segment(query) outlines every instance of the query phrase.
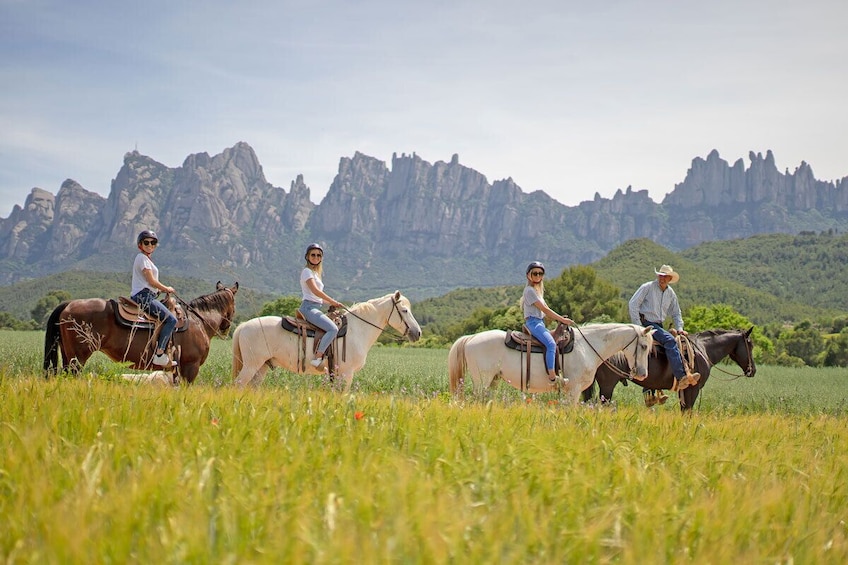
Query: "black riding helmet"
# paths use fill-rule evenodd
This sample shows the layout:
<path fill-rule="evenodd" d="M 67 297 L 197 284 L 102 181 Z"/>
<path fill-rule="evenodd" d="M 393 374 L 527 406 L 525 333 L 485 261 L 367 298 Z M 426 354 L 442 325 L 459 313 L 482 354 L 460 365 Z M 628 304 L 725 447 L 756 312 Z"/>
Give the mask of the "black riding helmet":
<path fill-rule="evenodd" d="M 324 251 L 322 247 L 317 243 L 311 243 L 307 248 L 305 252 L 305 259 L 309 260 L 308 259 L 308 258 L 310 251 L 317 249 L 317 250 L 322 251 L 321 252 L 323 256 Z"/>
<path fill-rule="evenodd" d="M 137 239 L 137 244 L 139 244 L 145 239 L 150 239 L 154 240 L 158 243 L 158 237 L 154 231 L 150 230 L 143 230 L 138 234 Z"/>
<path fill-rule="evenodd" d="M 545 272 L 545 268 L 543 264 L 542 263 L 537 261 L 532 261 L 528 266 L 526 270 L 526 274 L 529 274 L 532 269 L 536 268 L 540 269 L 543 273 Z"/>

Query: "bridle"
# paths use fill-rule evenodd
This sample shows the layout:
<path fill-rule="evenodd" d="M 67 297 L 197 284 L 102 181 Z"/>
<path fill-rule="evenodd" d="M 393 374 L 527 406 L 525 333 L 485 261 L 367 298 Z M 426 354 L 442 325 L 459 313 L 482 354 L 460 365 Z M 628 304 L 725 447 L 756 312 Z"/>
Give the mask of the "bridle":
<path fill-rule="evenodd" d="M 343 308 L 346 312 L 363 322 L 383 332 L 388 328 L 395 329 L 388 325 L 393 315 L 396 311 L 406 329 L 402 334 L 399 334 L 395 331 L 391 336 L 398 342 L 406 341 L 406 338 L 410 331 L 409 325 L 404 318 L 400 310 L 399 305 L 400 299 L 396 299 L 393 295 L 392 300 L 392 309 L 389 314 L 386 321 L 381 327 L 364 318 L 347 308 Z"/>
<path fill-rule="evenodd" d="M 727 381 L 749 376 L 753 371 L 753 361 L 752 346 L 748 335 L 742 330 L 738 330 L 742 336 L 745 346 L 747 359 L 748 361 L 747 365 L 743 370 L 743 374 L 739 375 L 730 372 L 723 369 L 718 365 L 711 362 L 710 363 L 711 368 L 714 368 L 729 376 L 734 377 L 734 379 L 719 379 Z M 704 356 L 709 363 L 709 358 L 705 355 Z"/>
<path fill-rule="evenodd" d="M 213 331 L 214 335 L 223 338 L 227 335 L 219 329 L 224 324 L 220 324 L 216 327 L 210 323 L 193 307 L 187 302 L 175 293 L 174 294 L 175 299 L 185 307 L 188 311 L 192 313 L 209 329 Z M 222 321 L 227 321 L 227 328 L 231 327 L 234 315 L 228 318 L 223 312 L 221 313 Z M 226 286 L 216 292 L 219 292 L 224 290 L 228 292 L 234 301 L 234 291 Z"/>
<path fill-rule="evenodd" d="M 581 335 L 589 347 L 602 362 L 602 364 L 621 377 L 632 380 L 637 376 L 636 371 L 636 362 L 638 351 L 639 330 L 634 330 L 636 334 L 625 346 L 621 348 L 621 351 L 625 351 L 633 343 L 634 351 L 633 357 L 634 361 L 629 374 L 616 367 L 606 359 L 604 359 L 601 355 L 589 341 L 578 326 L 576 326 L 577 330 Z"/>

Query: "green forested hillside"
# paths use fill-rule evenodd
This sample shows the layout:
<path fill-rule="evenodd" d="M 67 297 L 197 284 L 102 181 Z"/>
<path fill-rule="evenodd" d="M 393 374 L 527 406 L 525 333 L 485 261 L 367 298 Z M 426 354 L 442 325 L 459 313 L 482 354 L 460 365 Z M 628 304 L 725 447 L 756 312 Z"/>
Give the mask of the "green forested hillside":
<path fill-rule="evenodd" d="M 479 308 L 494 309 L 517 304 L 520 299 L 522 291 L 522 286 L 501 286 L 495 287 L 458 289 L 440 297 L 430 298 L 417 303 L 413 306 L 413 312 L 420 324 L 427 328 L 428 332 L 440 333 L 447 327 L 469 317 L 473 311 Z"/>
<path fill-rule="evenodd" d="M 848 311 L 848 234 L 837 235 L 832 233 L 815 234 L 802 232 L 798 235 L 777 234 L 756 236 L 738 240 L 705 243 L 679 253 L 682 257 L 722 277 L 771 294 L 783 299 L 825 309 Z"/>
<path fill-rule="evenodd" d="M 699 259 L 698 247 L 679 253 L 674 253 L 646 238 L 626 242 L 592 265 L 601 277 L 622 288 L 622 298 L 629 298 L 639 285 L 655 277 L 654 270 L 664 264 L 670 264 L 682 275 L 675 287 L 683 310 L 695 305 L 728 304 L 757 324 L 777 322 L 795 322 L 839 313 L 838 309 L 820 307 L 812 300 L 799 295 L 794 298 L 786 294 L 781 297 L 771 293 L 769 286 L 762 287 L 756 277 L 740 279 L 716 261 Z M 786 257 L 783 264 L 775 262 L 772 272 L 775 276 L 803 267 L 793 264 L 793 259 Z M 730 242 L 722 242 L 707 256 L 720 257 L 722 247 Z"/>
<path fill-rule="evenodd" d="M 20 319 L 29 320 L 30 312 L 39 300 L 52 291 L 65 291 L 73 298 L 114 298 L 118 296 L 128 296 L 130 288 L 129 273 L 117 273 L 78 271 L 69 271 L 0 288 L 0 312 L 8 312 Z M 216 281 L 204 281 L 174 277 L 169 277 L 164 281 L 176 289 L 179 297 L 187 301 L 202 295 L 214 292 Z M 255 292 L 242 286 L 239 290 L 236 303 L 238 320 L 254 316 L 258 313 L 264 303 L 277 297 Z M 237 281 L 220 281 L 228 286 Z"/>

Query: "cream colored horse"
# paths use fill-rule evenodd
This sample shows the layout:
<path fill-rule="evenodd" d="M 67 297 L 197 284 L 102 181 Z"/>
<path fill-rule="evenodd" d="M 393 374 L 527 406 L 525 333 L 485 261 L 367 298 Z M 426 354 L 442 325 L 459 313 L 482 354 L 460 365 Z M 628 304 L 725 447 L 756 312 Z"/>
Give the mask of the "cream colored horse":
<path fill-rule="evenodd" d="M 651 349 L 653 329 L 630 324 L 606 323 L 575 327 L 574 349 L 563 357 L 563 377 L 569 380 L 565 384 L 566 398 L 576 405 L 582 391 L 593 382 L 596 369 L 608 358 L 620 350 L 625 355 L 636 376 L 643 378 L 647 375 L 648 357 Z M 504 346 L 505 332 L 500 330 L 491 330 L 461 337 L 452 345 L 449 356 L 450 391 L 456 395 L 462 392 L 465 375 L 469 372 L 474 391 L 479 394 L 486 388 L 496 385 L 496 377 L 500 377 L 515 388 L 522 390 L 521 376 L 526 360 L 519 351 Z M 531 362 L 531 373 L 524 389 L 531 393 L 552 392 L 558 385 L 550 383 L 545 370 L 543 354 L 535 353 Z"/>
<path fill-rule="evenodd" d="M 411 342 L 417 341 L 421 335 L 421 328 L 411 312 L 409 300 L 398 292 L 353 305 L 347 312 L 348 324 L 343 356 L 340 352 L 336 357 L 335 377 L 343 379 L 345 393 L 350 390 L 354 374 L 365 364 L 367 353 L 387 326 L 392 327 Z M 238 386 L 260 386 L 269 367 L 280 367 L 298 373 L 298 354 L 300 337 L 282 328 L 280 316 L 264 316 L 251 319 L 239 325 L 233 335 L 233 365 L 232 374 Z M 314 368 L 306 363 L 306 374 L 323 374 L 324 368 Z M 307 352 L 313 351 L 313 338 L 307 338 Z"/>

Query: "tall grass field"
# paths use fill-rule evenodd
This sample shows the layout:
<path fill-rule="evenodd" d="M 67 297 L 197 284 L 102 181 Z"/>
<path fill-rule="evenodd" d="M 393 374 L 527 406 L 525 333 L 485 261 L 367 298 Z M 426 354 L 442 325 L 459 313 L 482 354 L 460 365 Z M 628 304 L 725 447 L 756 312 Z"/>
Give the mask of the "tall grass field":
<path fill-rule="evenodd" d="M 753 379 L 736 378 L 714 370 L 692 415 L 682 416 L 673 403 L 646 409 L 638 386 L 616 387 L 614 406 L 565 406 L 556 394 L 526 396 L 503 384 L 488 396 L 453 400 L 447 389 L 447 351 L 375 346 L 348 396 L 326 380 L 273 370 L 260 389 L 241 390 L 231 386 L 229 341 L 218 340 L 195 385 L 179 388 L 133 383 L 120 377 L 128 370 L 98 354 L 79 377 L 42 378 L 43 332 L 0 332 L 0 562 L 11 563 L 847 563 L 848 552 L 848 372 L 844 369 L 793 369 L 762 366 Z"/>

